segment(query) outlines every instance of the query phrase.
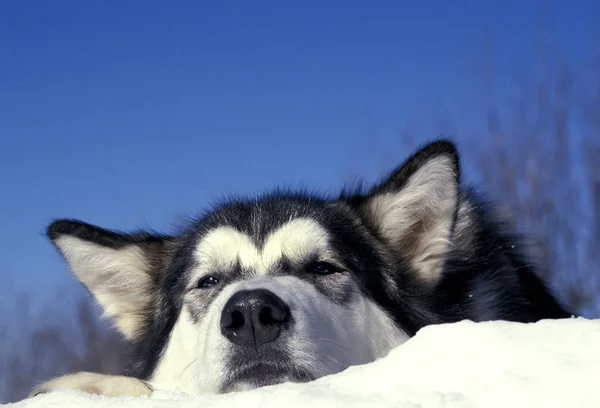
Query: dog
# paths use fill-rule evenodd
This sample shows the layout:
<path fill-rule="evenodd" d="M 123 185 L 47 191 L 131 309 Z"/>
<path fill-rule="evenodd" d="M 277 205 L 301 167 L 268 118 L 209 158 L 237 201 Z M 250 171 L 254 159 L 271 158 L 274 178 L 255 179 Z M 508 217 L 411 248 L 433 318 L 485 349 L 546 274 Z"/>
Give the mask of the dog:
<path fill-rule="evenodd" d="M 338 195 L 328 197 L 281 189 L 257 197 L 227 200 L 192 222 L 179 234 L 163 235 L 141 231 L 125 233 L 70 219 L 55 220 L 46 233 L 75 275 L 132 346 L 132 359 L 123 377 L 82 372 L 57 378 L 36 387 L 31 396 L 66 388 L 110 396 L 149 395 L 155 390 L 181 390 L 190 394 L 234 392 L 289 382 L 307 382 L 382 358 L 426 326 L 468 320 L 479 322 L 494 320 L 528 322 L 572 316 L 539 277 L 514 233 L 494 214 L 493 206 L 469 186 L 461 187 L 459 158 L 455 144 L 445 139 L 425 144 L 375 186 L 345 189 Z"/>

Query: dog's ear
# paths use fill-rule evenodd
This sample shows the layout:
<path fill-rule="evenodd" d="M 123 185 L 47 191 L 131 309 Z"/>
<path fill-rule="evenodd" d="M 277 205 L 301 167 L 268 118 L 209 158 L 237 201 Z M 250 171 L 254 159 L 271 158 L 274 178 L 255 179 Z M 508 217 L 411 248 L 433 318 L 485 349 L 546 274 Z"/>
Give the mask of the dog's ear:
<path fill-rule="evenodd" d="M 168 244 L 172 241 L 171 237 L 151 235 L 147 233 L 125 234 L 107 230 L 80 221 L 63 219 L 55 221 L 48 227 L 47 235 L 63 256 L 74 275 L 89 291 L 103 309 L 105 317 L 112 318 L 121 332 L 129 339 L 135 339 L 147 315 L 153 308 L 152 293 L 158 286 L 162 278 L 162 272 L 167 261 Z"/>
<path fill-rule="evenodd" d="M 396 169 L 381 183 L 375 187 L 359 200 L 359 208 L 367 223 L 391 250 L 396 258 L 408 262 L 424 281 L 434 284 L 440 278 L 444 265 L 445 256 L 451 243 L 451 237 L 458 205 L 459 189 L 459 158 L 455 147 L 450 141 L 440 140 L 427 145 L 415 153 L 402 165 Z"/>

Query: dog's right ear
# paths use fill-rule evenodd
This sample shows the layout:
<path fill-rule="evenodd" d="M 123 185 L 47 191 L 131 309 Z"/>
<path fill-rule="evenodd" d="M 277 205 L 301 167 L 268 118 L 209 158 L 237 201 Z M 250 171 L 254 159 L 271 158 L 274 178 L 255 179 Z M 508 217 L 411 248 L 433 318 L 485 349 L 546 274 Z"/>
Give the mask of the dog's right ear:
<path fill-rule="evenodd" d="M 161 275 L 167 261 L 169 243 L 173 240 L 172 237 L 151 235 L 147 233 L 125 234 L 100 228 L 80 221 L 63 219 L 55 221 L 48 227 L 47 235 L 63 256 L 74 275 L 89 291 L 103 309 L 104 316 L 112 318 L 121 332 L 129 339 L 135 339 L 144 322 L 146 315 L 152 311 L 152 292 L 160 285 Z"/>
<path fill-rule="evenodd" d="M 380 183 L 372 188 L 366 195 L 354 198 L 354 202 L 365 219 L 366 224 L 373 228 L 379 238 L 387 245 L 398 260 L 407 261 L 422 280 L 433 287 L 441 278 L 447 253 L 452 246 L 452 236 L 456 214 L 459 206 L 459 198 L 460 174 L 458 153 L 454 144 L 446 140 L 438 140 L 422 147 Z"/>

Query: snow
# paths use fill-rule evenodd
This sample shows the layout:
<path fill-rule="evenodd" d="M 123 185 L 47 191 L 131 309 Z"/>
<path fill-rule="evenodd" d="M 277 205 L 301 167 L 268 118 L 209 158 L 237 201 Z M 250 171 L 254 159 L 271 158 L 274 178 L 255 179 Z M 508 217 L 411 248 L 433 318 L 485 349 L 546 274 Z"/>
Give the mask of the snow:
<path fill-rule="evenodd" d="M 521 324 L 505 322 L 476 323 L 465 321 L 458 323 L 427 327 L 406 343 L 393 350 L 388 356 L 370 364 L 353 367 L 341 373 L 304 384 L 285 384 L 226 395 L 205 395 L 193 397 L 177 392 L 157 392 L 150 397 L 134 398 L 110 398 L 73 391 L 59 391 L 8 405 L 12 408 L 69 407 L 186 408 L 227 408 L 244 404 L 244 408 L 266 407 L 283 408 L 343 408 L 366 407 L 432 408 L 443 407 L 463 408 L 572 407 L 583 408 L 600 406 L 600 321 L 574 318 L 557 321 L 543 321 L 533 324 Z"/>

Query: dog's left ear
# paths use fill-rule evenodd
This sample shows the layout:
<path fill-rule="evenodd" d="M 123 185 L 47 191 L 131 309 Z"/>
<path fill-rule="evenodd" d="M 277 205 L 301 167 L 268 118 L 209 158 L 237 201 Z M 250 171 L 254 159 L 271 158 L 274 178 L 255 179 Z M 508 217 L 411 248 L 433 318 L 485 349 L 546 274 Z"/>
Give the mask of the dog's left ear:
<path fill-rule="evenodd" d="M 63 219 L 54 221 L 48 228 L 47 235 L 60 252 L 75 276 L 88 290 L 103 309 L 105 316 L 111 318 L 122 333 L 129 339 L 135 339 L 153 311 L 155 295 L 163 278 L 163 273 L 168 261 L 168 250 L 173 238 L 165 236 L 158 236 L 143 232 L 128 234 L 109 230 L 76 220 Z"/>
<path fill-rule="evenodd" d="M 439 280 L 444 266 L 445 256 L 451 243 L 452 233 L 458 205 L 459 189 L 459 161 L 456 147 L 450 141 L 440 140 L 427 145 L 417 152 L 380 184 L 373 188 L 367 195 L 362 197 L 358 205 L 367 223 L 398 259 L 409 263 L 412 267 L 425 282 L 433 284 Z"/>

